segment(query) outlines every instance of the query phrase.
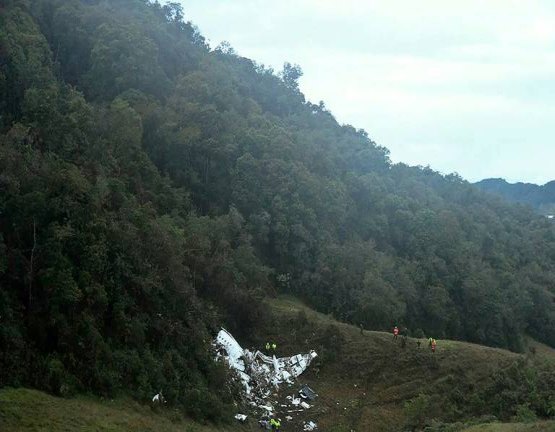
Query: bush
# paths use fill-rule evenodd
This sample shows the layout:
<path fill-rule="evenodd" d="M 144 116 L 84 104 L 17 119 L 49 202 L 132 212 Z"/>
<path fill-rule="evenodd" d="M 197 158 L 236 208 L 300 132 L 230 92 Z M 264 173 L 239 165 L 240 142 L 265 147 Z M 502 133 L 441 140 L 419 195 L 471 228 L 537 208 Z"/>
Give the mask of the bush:
<path fill-rule="evenodd" d="M 196 388 L 186 392 L 185 399 L 185 408 L 187 412 L 194 420 L 201 421 L 209 421 L 219 423 L 232 417 L 231 406 L 225 404 L 218 398 L 216 394 L 205 388 Z"/>
<path fill-rule="evenodd" d="M 406 425 L 412 430 L 422 429 L 428 419 L 428 413 L 430 409 L 430 396 L 421 393 L 416 397 L 405 403 L 404 408 L 404 412 L 406 419 Z"/>
<path fill-rule="evenodd" d="M 337 326 L 330 324 L 324 331 L 319 338 L 318 341 L 321 345 L 323 349 L 322 360 L 324 362 L 334 362 L 340 355 L 343 349 L 344 342 L 344 337 Z"/>
<path fill-rule="evenodd" d="M 529 404 L 521 404 L 517 406 L 516 411 L 516 415 L 514 416 L 514 420 L 518 422 L 528 423 L 529 422 L 533 422 L 537 420 L 537 416 L 536 416 L 535 412 L 530 409 Z"/>
<path fill-rule="evenodd" d="M 46 368 L 46 381 L 49 391 L 57 395 L 65 397 L 71 396 L 77 391 L 78 383 L 77 379 L 66 370 L 62 362 L 56 357 L 53 356 L 47 359 Z"/>
<path fill-rule="evenodd" d="M 425 338 L 425 334 L 423 330 L 420 328 L 419 328 L 414 331 L 414 335 L 412 335 L 416 338 L 421 339 Z"/>

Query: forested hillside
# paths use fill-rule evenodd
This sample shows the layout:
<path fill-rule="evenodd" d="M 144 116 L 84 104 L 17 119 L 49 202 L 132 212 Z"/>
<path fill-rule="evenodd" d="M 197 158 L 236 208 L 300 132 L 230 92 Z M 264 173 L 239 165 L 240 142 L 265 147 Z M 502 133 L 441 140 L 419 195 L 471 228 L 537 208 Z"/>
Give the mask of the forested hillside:
<path fill-rule="evenodd" d="M 497 194 L 511 201 L 527 204 L 538 210 L 542 214 L 546 215 L 555 213 L 555 181 L 549 182 L 542 186 L 528 183 L 509 183 L 503 179 L 496 179 L 493 178 L 481 180 L 475 184 L 483 190 Z"/>
<path fill-rule="evenodd" d="M 430 169 L 390 163 L 387 149 L 374 143 L 365 131 L 338 123 L 322 102 L 317 105 L 306 101 L 298 86 L 301 68 L 288 64 L 279 73 L 238 55 L 226 44 L 212 51 L 176 4 L 165 6 L 143 0 L 2 0 L 0 12 L 0 385 L 31 385 L 61 394 L 86 389 L 105 394 L 126 390 L 145 398 L 163 386 L 167 399 L 186 405 L 193 417 L 217 419 L 225 411 L 224 372 L 209 360 L 209 343 L 217 326 L 223 324 L 241 338 L 251 337 L 265 318 L 263 297 L 283 291 L 302 298 L 319 311 L 370 329 L 387 329 L 394 324 L 407 326 L 410 332 L 521 350 L 525 333 L 555 347 L 555 226 L 532 212 L 490 197 L 456 175 L 443 176 Z"/>

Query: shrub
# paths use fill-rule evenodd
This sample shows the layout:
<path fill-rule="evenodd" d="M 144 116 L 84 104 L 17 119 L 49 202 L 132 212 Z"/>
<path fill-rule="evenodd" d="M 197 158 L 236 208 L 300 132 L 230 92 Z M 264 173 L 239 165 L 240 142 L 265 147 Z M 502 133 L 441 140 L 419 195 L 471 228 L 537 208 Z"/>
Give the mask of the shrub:
<path fill-rule="evenodd" d="M 530 409 L 529 404 L 521 404 L 517 406 L 516 410 L 516 414 L 514 418 L 515 421 L 524 423 L 533 422 L 537 420 L 537 417 L 534 411 Z"/>
<path fill-rule="evenodd" d="M 416 397 L 405 403 L 404 408 L 404 412 L 406 419 L 406 425 L 412 430 L 422 429 L 428 419 L 430 406 L 430 396 L 421 393 Z"/>

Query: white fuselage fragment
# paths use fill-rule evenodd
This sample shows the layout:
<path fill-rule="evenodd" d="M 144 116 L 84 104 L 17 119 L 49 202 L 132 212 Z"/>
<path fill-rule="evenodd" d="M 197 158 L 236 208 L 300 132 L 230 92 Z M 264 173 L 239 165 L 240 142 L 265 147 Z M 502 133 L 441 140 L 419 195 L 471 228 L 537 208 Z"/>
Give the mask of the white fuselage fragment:
<path fill-rule="evenodd" d="M 307 354 L 298 354 L 291 357 L 276 358 L 265 355 L 259 351 L 253 352 L 242 348 L 229 332 L 222 328 L 215 339 L 214 345 L 217 350 L 217 358 L 223 357 L 231 369 L 236 371 L 245 389 L 247 397 L 260 400 L 268 397 L 273 388 L 285 382 L 293 385 L 293 379 L 299 376 L 307 369 L 311 362 L 317 355 L 315 351 L 311 351 Z"/>

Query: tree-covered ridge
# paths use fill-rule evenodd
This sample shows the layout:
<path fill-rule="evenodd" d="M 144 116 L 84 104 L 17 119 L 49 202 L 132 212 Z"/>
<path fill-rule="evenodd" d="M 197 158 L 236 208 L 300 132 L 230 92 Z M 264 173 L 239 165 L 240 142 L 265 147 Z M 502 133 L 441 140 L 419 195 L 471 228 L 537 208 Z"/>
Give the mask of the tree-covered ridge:
<path fill-rule="evenodd" d="M 490 198 L 456 175 L 443 176 L 429 169 L 390 163 L 387 150 L 373 142 L 365 132 L 337 122 L 324 105 L 307 102 L 297 86 L 300 69 L 287 64 L 279 74 L 237 54 L 226 44 L 212 51 L 175 3 L 165 6 L 144 0 L 3 0 L 0 7 L 0 377 L 0 385 L 28 383 L 57 392 L 85 389 L 109 393 L 125 388 L 145 397 L 162 386 L 167 397 L 185 404 L 197 417 L 216 415 L 223 396 L 222 372 L 207 361 L 211 332 L 221 323 L 244 337 L 264 319 L 261 298 L 278 290 L 302 297 L 319 310 L 368 328 L 386 329 L 395 323 L 438 338 L 449 337 L 520 350 L 526 333 L 555 347 L 555 226 L 527 210 Z"/>
<path fill-rule="evenodd" d="M 530 205 L 544 215 L 551 215 L 555 213 L 555 181 L 551 181 L 543 185 L 539 185 L 528 183 L 509 183 L 503 179 L 489 178 L 476 183 L 477 186 L 483 190 L 494 193 L 512 201 Z"/>

